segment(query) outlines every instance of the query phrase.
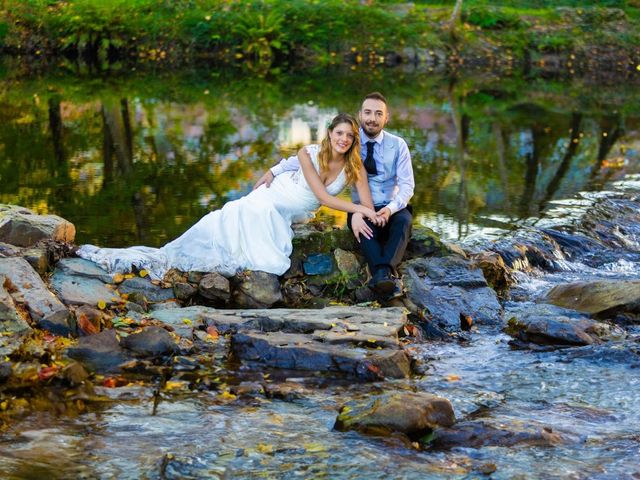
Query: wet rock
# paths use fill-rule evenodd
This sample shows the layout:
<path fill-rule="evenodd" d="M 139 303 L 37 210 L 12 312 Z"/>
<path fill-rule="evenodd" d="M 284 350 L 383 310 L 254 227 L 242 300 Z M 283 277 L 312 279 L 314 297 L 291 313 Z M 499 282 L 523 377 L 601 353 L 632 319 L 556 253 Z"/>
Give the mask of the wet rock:
<path fill-rule="evenodd" d="M 4 383 L 11 377 L 12 373 L 12 366 L 11 362 L 4 362 L 0 363 L 0 386 Z"/>
<path fill-rule="evenodd" d="M 120 293 L 129 294 L 135 293 L 143 295 L 146 300 L 151 303 L 162 302 L 174 298 L 173 288 L 163 288 L 154 284 L 150 278 L 146 277 L 134 277 L 127 279 L 121 283 L 118 289 Z"/>
<path fill-rule="evenodd" d="M 133 359 L 132 355 L 128 351 L 121 347 L 118 341 L 115 330 L 109 329 L 97 334 L 79 338 L 77 347 L 72 347 L 67 350 L 67 356 L 79 362 L 88 369 L 100 373 L 110 373 L 120 371 L 120 365 Z"/>
<path fill-rule="evenodd" d="M 241 308 L 265 308 L 269 307 L 283 299 L 278 278 L 276 275 L 259 271 L 248 271 L 238 275 L 236 279 L 238 283 L 233 293 L 233 300 L 236 305 Z"/>
<path fill-rule="evenodd" d="M 338 431 L 356 430 L 366 434 L 387 435 L 397 432 L 402 433 L 416 440 L 430 433 L 438 427 L 451 427 L 456 422 L 452 404 L 445 398 L 426 393 L 401 392 L 379 396 L 369 399 L 363 404 L 356 402 L 351 402 L 341 408 L 334 427 Z"/>
<path fill-rule="evenodd" d="M 355 276 L 359 274 L 360 268 L 360 264 L 357 257 L 354 253 L 344 250 L 340 249 L 336 249 L 334 253 L 334 257 L 336 265 L 338 269 L 343 275 L 350 276 Z"/>
<path fill-rule="evenodd" d="M 168 355 L 178 352 L 178 347 L 171 335 L 164 328 L 155 326 L 150 326 L 138 333 L 135 333 L 121 339 L 120 344 L 123 347 L 135 353 L 136 355 L 144 357 L 154 357 Z"/>
<path fill-rule="evenodd" d="M 468 421 L 459 423 L 450 428 L 437 429 L 430 446 L 435 449 L 449 449 L 458 447 L 465 448 L 479 448 L 487 446 L 510 447 L 519 445 L 550 447 L 576 440 L 569 435 L 553 431 L 551 427 L 534 423 L 528 424 L 513 421 L 511 422 L 503 421 L 498 425 L 492 425 L 484 421 Z"/>
<path fill-rule="evenodd" d="M 299 399 L 304 398 L 307 393 L 307 391 L 303 385 L 293 382 L 283 382 L 281 383 L 267 383 L 263 384 L 263 391 L 268 398 L 277 399 L 290 402 Z"/>
<path fill-rule="evenodd" d="M 565 260 L 565 256 L 560 246 L 553 238 L 541 231 L 531 230 L 520 230 L 513 236 L 500 240 L 492 244 L 490 249 L 500 255 L 508 267 L 514 270 L 529 272 L 535 268 L 545 271 L 562 271 Z"/>
<path fill-rule="evenodd" d="M 297 308 L 308 305 L 313 296 L 307 287 L 306 283 L 296 278 L 289 278 L 281 285 L 281 289 L 285 306 L 292 308 Z"/>
<path fill-rule="evenodd" d="M 109 306 L 119 302 L 121 298 L 117 292 L 98 279 L 87 276 L 67 273 L 57 267 L 51 279 L 51 287 L 58 297 L 67 305 L 81 305 L 85 304 L 95 306 L 102 302 Z"/>
<path fill-rule="evenodd" d="M 324 253 L 325 254 L 331 254 L 338 248 L 349 251 L 353 251 L 357 249 L 357 243 L 352 233 L 348 228 L 319 231 L 314 225 L 308 224 L 300 224 L 294 226 L 295 235 L 293 239 L 293 256 L 299 256 L 301 255 L 305 256 Z"/>
<path fill-rule="evenodd" d="M 77 330 L 79 335 L 83 336 L 96 334 L 100 332 L 104 318 L 103 312 L 87 305 L 83 305 L 77 308 L 75 313 L 76 317 Z"/>
<path fill-rule="evenodd" d="M 505 264 L 501 256 L 494 252 L 482 252 L 472 256 L 472 265 L 481 269 L 484 277 L 490 287 L 494 289 L 499 296 L 507 299 L 510 287 L 514 282 L 513 276 Z"/>
<path fill-rule="evenodd" d="M 70 312 L 47 288 L 39 276 L 27 261 L 21 258 L 0 258 L 0 274 L 6 277 L 17 292 L 11 295 L 16 299 L 16 295 L 23 301 L 32 319 L 38 326 L 58 335 L 69 335 L 71 331 L 69 323 Z"/>
<path fill-rule="evenodd" d="M 611 342 L 603 344 L 595 344 L 577 349 L 569 349 L 561 352 L 563 361 L 584 360 L 594 363 L 608 366 L 612 364 L 624 365 L 630 368 L 640 368 L 640 337 L 637 337 L 618 342 Z"/>
<path fill-rule="evenodd" d="M 173 284 L 173 291 L 175 298 L 182 301 L 186 301 L 193 297 L 196 293 L 198 291 L 197 288 L 188 283 L 184 282 L 177 282 Z"/>
<path fill-rule="evenodd" d="M 254 362 L 277 368 L 339 373 L 368 380 L 374 380 L 382 378 L 406 378 L 410 373 L 410 360 L 403 350 L 370 350 L 362 348 L 347 348 L 340 346 L 327 345 L 300 334 L 276 333 L 252 333 L 248 332 L 235 334 L 232 339 L 232 349 L 237 358 L 245 361 Z"/>
<path fill-rule="evenodd" d="M 473 324 L 486 325 L 497 325 L 502 323 L 502 310 L 495 291 L 489 287 L 480 269 L 473 266 L 470 261 L 458 256 L 448 256 L 410 260 L 403 263 L 400 268 L 406 288 L 407 306 L 415 314 L 426 318 L 429 322 L 433 322 L 440 329 L 450 332 L 455 332 L 467 327 L 470 320 Z"/>
<path fill-rule="evenodd" d="M 40 240 L 49 239 L 62 242 L 73 242 L 75 235 L 75 226 L 59 216 L 53 215 L 37 215 L 32 211 L 23 207 L 0 204 L 0 241 L 13 245 L 24 247 L 32 246 Z"/>
<path fill-rule="evenodd" d="M 577 312 L 549 305 L 536 305 L 528 308 L 524 308 L 509 320 L 505 331 L 519 341 L 518 346 L 526 346 L 528 342 L 540 345 L 552 345 L 565 346 L 588 345 L 605 341 L 623 339 L 627 334 L 619 327 L 587 318 Z"/>
<path fill-rule="evenodd" d="M 621 312 L 636 313 L 640 312 L 640 281 L 621 281 L 611 280 L 608 281 L 580 282 L 558 285 L 551 289 L 547 294 L 545 300 L 555 305 L 573 309 L 590 314 L 604 316 Z"/>
<path fill-rule="evenodd" d="M 225 303 L 229 301 L 231 297 L 231 289 L 229 280 L 223 276 L 217 273 L 210 273 L 203 276 L 199 283 L 198 290 L 202 296 L 208 299 Z"/>

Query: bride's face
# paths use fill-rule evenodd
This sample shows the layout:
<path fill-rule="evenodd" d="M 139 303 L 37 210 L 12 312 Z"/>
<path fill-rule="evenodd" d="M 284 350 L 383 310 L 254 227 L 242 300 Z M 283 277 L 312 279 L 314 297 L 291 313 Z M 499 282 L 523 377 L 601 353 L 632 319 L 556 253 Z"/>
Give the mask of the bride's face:
<path fill-rule="evenodd" d="M 355 133 L 350 123 L 340 123 L 331 131 L 329 133 L 330 142 L 333 151 L 340 154 L 346 154 L 354 143 Z"/>

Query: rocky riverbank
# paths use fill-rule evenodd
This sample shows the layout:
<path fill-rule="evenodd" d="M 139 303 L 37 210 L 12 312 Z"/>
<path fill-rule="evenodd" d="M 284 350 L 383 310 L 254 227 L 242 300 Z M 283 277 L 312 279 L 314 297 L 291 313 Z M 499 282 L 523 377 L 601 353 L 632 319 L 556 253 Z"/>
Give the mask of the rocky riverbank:
<path fill-rule="evenodd" d="M 599 200 L 588 217 L 572 229 L 525 230 L 507 239 L 467 251 L 441 241 L 434 232 L 417 227 L 406 259 L 400 267 L 407 295 L 386 306 L 376 303 L 365 284 L 366 273 L 351 234 L 344 230 L 319 231 L 308 225 L 297 230 L 291 270 L 281 277 L 248 271 L 229 278 L 212 273 L 170 271 L 162 281 L 151 281 L 144 271 L 111 275 L 92 263 L 73 256 L 74 227 L 69 221 L 53 215 L 37 215 L 22 207 L 0 205 L 0 390 L 3 427 L 41 409 L 73 414 L 94 410 L 110 400 L 103 390 L 135 384 L 156 385 L 155 396 L 174 391 L 211 392 L 223 401 L 245 398 L 296 399 L 309 394 L 304 385 L 289 378 L 302 375 L 331 386 L 346 382 L 383 382 L 421 377 L 431 366 L 421 352 L 430 341 L 468 343 L 477 332 L 505 332 L 513 337 L 512 347 L 538 351 L 562 348 L 598 357 L 614 354 L 628 364 L 638 364 L 638 337 L 633 333 L 640 311 L 640 292 L 638 279 L 612 280 L 589 278 L 559 284 L 537 299 L 523 298 L 518 282 L 524 273 L 564 271 L 569 257 L 600 266 L 614 252 L 624 248 L 630 256 L 638 256 L 638 197 Z M 448 449 L 457 446 L 555 445 L 580 441 L 568 432 L 557 432 L 542 423 L 527 425 L 496 425 L 487 419 L 467 416 L 457 423 L 451 402 L 443 396 L 392 389 L 373 393 L 345 403 L 337 414 L 335 428 L 379 435 L 399 435 L 416 448 Z M 617 224 L 608 221 L 610 211 L 616 211 Z M 582 345 L 592 350 L 571 349 Z"/>

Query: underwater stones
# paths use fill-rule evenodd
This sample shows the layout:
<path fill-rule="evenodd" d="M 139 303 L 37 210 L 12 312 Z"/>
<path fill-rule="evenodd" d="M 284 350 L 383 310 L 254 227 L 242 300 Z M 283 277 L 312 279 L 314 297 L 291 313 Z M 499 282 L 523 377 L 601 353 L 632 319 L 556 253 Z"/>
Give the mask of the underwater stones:
<path fill-rule="evenodd" d="M 62 242 L 73 242 L 75 235 L 75 228 L 73 224 L 62 218 L 55 215 L 37 215 L 32 211 L 24 207 L 0 204 L 0 242 L 5 242 L 9 244 L 21 247 L 27 247 L 32 246 L 40 240 L 49 239 Z"/>
<path fill-rule="evenodd" d="M 451 427 L 456 421 L 452 405 L 447 399 L 424 392 L 402 392 L 382 395 L 367 399 L 364 403 L 356 402 L 349 402 L 341 408 L 335 423 L 334 428 L 340 431 L 356 430 L 366 434 L 387 435 L 394 433 L 402 433 L 413 439 L 418 439 L 430 433 L 435 429 L 441 427 Z"/>

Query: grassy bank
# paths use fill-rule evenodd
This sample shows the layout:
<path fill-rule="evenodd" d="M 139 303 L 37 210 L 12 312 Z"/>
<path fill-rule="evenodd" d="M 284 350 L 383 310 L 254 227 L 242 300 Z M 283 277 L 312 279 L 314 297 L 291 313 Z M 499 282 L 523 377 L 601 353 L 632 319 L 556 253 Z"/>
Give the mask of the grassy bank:
<path fill-rule="evenodd" d="M 408 49 L 434 49 L 450 54 L 456 52 L 471 56 L 497 50 L 510 50 L 516 56 L 586 50 L 595 46 L 635 52 L 640 44 L 640 0 L 614 0 L 596 1 L 506 0 L 501 1 L 467 0 L 464 4 L 460 20 L 452 32 L 449 21 L 454 2 L 417 2 L 373 1 L 366 5 L 359 0 L 245 0 L 73 0 L 64 2 L 49 0 L 4 0 L 0 14 L 0 46 L 5 53 L 17 55 L 82 57 L 103 62 L 127 58 L 139 62 L 182 63 L 204 58 L 229 62 L 246 61 L 271 65 L 303 60 L 316 63 L 363 62 L 380 62 L 384 54 L 394 51 L 401 60 Z"/>

